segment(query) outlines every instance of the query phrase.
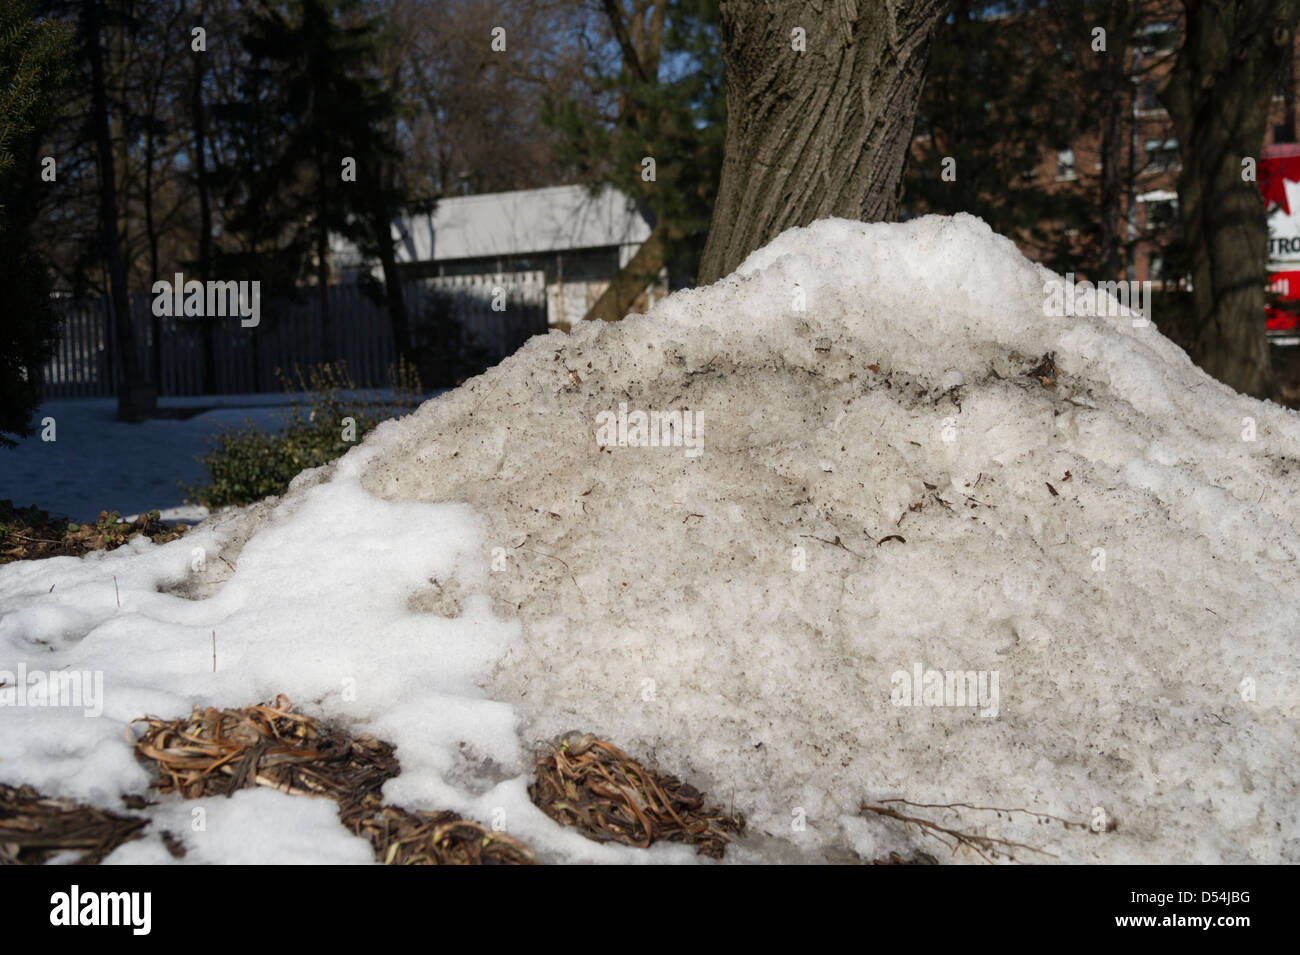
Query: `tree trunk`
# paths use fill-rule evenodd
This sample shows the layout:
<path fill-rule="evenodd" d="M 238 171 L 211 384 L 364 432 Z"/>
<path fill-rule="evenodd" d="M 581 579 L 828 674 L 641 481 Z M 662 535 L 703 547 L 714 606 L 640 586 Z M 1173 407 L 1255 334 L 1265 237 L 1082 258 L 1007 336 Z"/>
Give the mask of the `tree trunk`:
<path fill-rule="evenodd" d="M 323 212 L 325 207 L 322 203 L 321 221 L 317 226 L 315 234 L 317 290 L 325 345 L 325 362 L 334 362 L 340 355 L 330 308 L 329 295 L 329 235 Z"/>
<path fill-rule="evenodd" d="M 637 297 L 643 293 L 647 285 L 656 280 L 664 262 L 661 238 L 663 226 L 659 225 L 653 231 L 627 265 L 621 269 L 585 316 L 583 320 L 619 321 L 630 310 Z"/>
<path fill-rule="evenodd" d="M 399 356 L 408 364 L 413 364 L 414 359 L 408 313 L 391 237 L 391 223 L 393 211 L 384 200 L 383 181 L 376 180 L 365 185 L 369 193 L 368 200 L 371 222 L 384 279 L 385 293 L 395 348 Z M 383 175 L 377 170 L 376 176 Z"/>
<path fill-rule="evenodd" d="M 1124 258 L 1120 226 L 1124 218 L 1123 155 L 1125 100 L 1130 84 L 1127 70 L 1129 55 L 1129 4 L 1124 2 L 1109 4 L 1107 30 L 1108 44 L 1102 70 L 1104 114 L 1100 153 L 1101 171 L 1099 184 L 1100 228 L 1102 255 L 1105 265 L 1105 279 L 1116 281 L 1120 276 Z"/>
<path fill-rule="evenodd" d="M 151 109 L 151 115 L 146 134 L 143 201 L 150 265 L 150 279 L 154 280 L 158 278 L 158 234 L 153 212 L 153 177 L 155 158 L 154 134 Z M 151 311 L 151 334 L 152 340 L 150 377 L 156 392 L 160 392 L 162 376 L 162 318 Z"/>
<path fill-rule="evenodd" d="M 205 282 L 211 279 L 213 253 L 210 187 L 206 159 L 206 118 L 202 93 L 207 52 L 190 51 L 193 67 L 190 95 L 190 108 L 194 139 L 194 157 L 196 184 L 199 203 L 199 239 L 198 260 L 199 280 Z M 212 395 L 217 390 L 215 350 L 215 320 L 213 316 L 203 316 L 202 322 L 203 364 L 203 392 Z M 206 4 L 200 4 L 199 20 L 206 15 Z"/>
<path fill-rule="evenodd" d="M 890 4 L 828 0 L 819 7 L 792 0 L 724 0 L 721 7 L 721 34 L 727 86 L 727 128 L 721 181 L 700 269 L 699 284 L 714 282 L 733 271 L 747 255 L 785 230 L 831 215 L 874 222 L 896 217 L 919 95 L 934 29 L 947 6 L 946 0 L 895 0 Z M 806 53 L 792 50 L 792 30 L 800 26 L 806 31 Z"/>
<path fill-rule="evenodd" d="M 100 4 L 94 0 L 83 0 L 82 15 L 92 76 L 91 103 L 93 134 L 95 138 L 98 163 L 100 230 L 109 276 L 115 346 L 123 377 L 117 388 L 119 421 L 140 421 L 156 411 L 156 391 L 146 379 L 139 359 L 119 234 L 115 168 L 109 124 L 108 107 L 101 42 Z"/>
<path fill-rule="evenodd" d="M 162 80 L 156 77 L 149 93 L 146 120 L 143 203 L 149 256 L 150 282 L 159 279 L 159 236 L 154 214 L 154 176 L 156 157 L 156 126 L 158 90 Z M 162 381 L 162 317 L 150 312 L 152 344 L 150 377 L 156 393 L 160 394 Z"/>
<path fill-rule="evenodd" d="M 339 356 L 329 304 L 329 238 L 330 200 L 326 178 L 330 173 L 322 157 L 317 157 L 316 170 L 316 220 L 314 224 L 315 265 L 318 298 L 322 324 L 324 347 L 324 362 L 331 363 Z"/>
<path fill-rule="evenodd" d="M 1182 166 L 1178 182 L 1180 212 L 1192 269 L 1195 334 L 1192 358 L 1208 373 L 1241 392 L 1265 399 L 1272 394 L 1272 376 L 1265 330 L 1267 227 L 1264 208 L 1256 183 L 1243 180 L 1242 158 L 1259 158 L 1278 72 L 1292 51 L 1293 34 L 1300 11 L 1300 0 L 1185 0 L 1186 35 L 1163 95 L 1178 137 Z"/>

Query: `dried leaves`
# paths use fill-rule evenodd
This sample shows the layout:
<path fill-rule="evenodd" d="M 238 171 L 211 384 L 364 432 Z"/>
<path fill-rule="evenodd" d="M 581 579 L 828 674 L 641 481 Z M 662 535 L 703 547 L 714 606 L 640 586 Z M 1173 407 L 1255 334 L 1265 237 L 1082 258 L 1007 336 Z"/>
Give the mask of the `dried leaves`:
<path fill-rule="evenodd" d="M 1024 374 L 1035 379 L 1045 388 L 1054 388 L 1059 371 L 1054 361 L 1054 353 L 1050 352 L 1044 354 L 1033 368 L 1027 370 Z"/>
<path fill-rule="evenodd" d="M 148 820 L 138 817 L 123 816 L 70 800 L 44 797 L 34 789 L 26 786 L 16 787 L 0 784 L 0 865 L 25 864 L 42 864 L 58 853 L 77 850 L 82 852 L 77 864 L 95 864 L 120 845 L 139 837 Z"/>
<path fill-rule="evenodd" d="M 744 831 L 744 817 L 705 807 L 703 794 L 674 777 L 659 775 L 647 769 L 610 743 L 588 734 L 555 745 L 550 752 L 537 755 L 535 783 L 529 788 L 530 797 L 541 810 L 561 824 L 578 827 L 588 837 L 601 842 L 612 841 L 644 849 L 657 840 L 681 841 L 694 846 L 700 854 L 720 859 L 730 838 Z"/>
<path fill-rule="evenodd" d="M 287 793 L 335 800 L 345 828 L 369 841 L 381 864 L 534 865 L 535 853 L 514 838 L 447 811 L 413 811 L 381 803 L 381 785 L 400 771 L 393 746 L 368 735 L 352 737 L 295 711 L 283 695 L 271 703 L 226 710 L 195 708 L 189 717 L 168 721 L 146 716 L 146 733 L 134 744 L 139 758 L 159 769 L 155 789 L 187 798 L 232 794 L 243 787 L 268 786 Z M 536 780 L 528 789 L 534 803 L 559 824 L 575 827 L 592 840 L 645 848 L 660 840 L 685 842 L 707 857 L 722 858 L 728 843 L 745 831 L 745 817 L 706 806 L 704 795 L 686 783 L 647 768 L 610 743 L 586 734 L 560 742 L 536 757 Z M 82 850 L 79 864 L 95 864 L 126 841 L 139 838 L 148 821 L 42 795 L 31 788 L 0 785 L 0 864 L 42 864 L 61 851 Z M 929 806 L 892 798 L 860 809 L 916 827 L 954 852 L 965 849 L 988 861 L 1013 860 L 1015 851 L 1042 852 L 1031 846 L 946 826 L 895 808 L 989 811 L 1000 816 L 1026 812 L 960 804 Z M 937 864 L 926 852 L 905 857 L 893 851 L 874 865 Z M 184 855 L 184 847 L 168 833 L 161 834 L 172 855 Z M 1055 821 L 1068 828 L 1084 828 L 1083 824 L 1033 813 L 1042 822 Z M 138 809 L 148 805 L 141 797 L 128 797 L 128 805 Z"/>
<path fill-rule="evenodd" d="M 69 523 L 35 507 L 15 508 L 11 501 L 3 500 L 0 504 L 0 563 L 58 556 L 80 556 L 93 550 L 113 550 L 141 533 L 160 544 L 179 538 L 188 529 L 182 524 L 166 525 L 161 522 L 157 511 L 142 514 L 133 521 L 121 521 L 117 512 L 102 512 L 96 523 Z"/>
<path fill-rule="evenodd" d="M 398 807 L 382 806 L 378 797 L 371 795 L 351 802 L 341 808 L 339 817 L 350 831 L 369 840 L 380 863 L 395 865 L 535 865 L 537 861 L 532 851 L 523 844 L 501 832 L 489 830 L 477 821 L 464 819 L 451 812 L 412 812 Z"/>
<path fill-rule="evenodd" d="M 325 728 L 310 717 L 293 712 L 289 701 L 281 695 L 273 704 L 260 704 L 236 710 L 195 709 L 189 718 L 166 721 L 150 716 L 134 722 L 146 723 L 146 732 L 135 744 L 137 755 L 156 764 L 160 777 L 156 787 L 163 793 L 177 792 L 186 798 L 231 794 L 241 788 L 263 785 L 288 793 L 336 799 L 377 792 L 384 782 L 400 772 L 393 747 L 370 736 L 351 737 Z"/>
<path fill-rule="evenodd" d="M 263 785 L 291 794 L 334 799 L 339 805 L 340 819 L 350 831 L 369 840 L 379 861 L 386 864 L 536 864 L 534 854 L 520 842 L 450 812 L 424 812 L 383 805 L 379 793 L 384 782 L 401 771 L 392 745 L 369 736 L 350 737 L 294 710 L 282 695 L 272 703 L 231 710 L 195 709 L 189 718 L 168 721 L 145 717 L 146 732 L 136 743 L 137 756 L 156 765 L 160 776 L 155 788 L 164 793 L 176 792 L 187 798 L 232 794 L 240 788 Z"/>

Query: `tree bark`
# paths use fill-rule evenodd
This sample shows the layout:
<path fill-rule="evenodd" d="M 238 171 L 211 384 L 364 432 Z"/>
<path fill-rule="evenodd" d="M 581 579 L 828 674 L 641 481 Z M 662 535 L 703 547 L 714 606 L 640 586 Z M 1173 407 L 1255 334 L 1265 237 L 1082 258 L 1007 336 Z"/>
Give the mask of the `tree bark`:
<path fill-rule="evenodd" d="M 318 297 L 325 347 L 324 359 L 326 363 L 334 362 L 339 355 L 330 308 L 329 293 L 330 262 L 329 257 L 329 240 L 330 200 L 326 178 L 330 174 L 323 157 L 317 157 L 316 170 L 317 179 L 316 188 L 317 208 L 314 226 L 315 264 Z"/>
<path fill-rule="evenodd" d="M 391 235 L 391 222 L 394 211 L 385 200 L 381 170 L 375 171 L 376 181 L 367 183 L 365 187 L 369 191 L 368 201 L 371 222 L 384 279 L 385 293 L 395 348 L 400 358 L 408 364 L 414 364 L 409 317 Z M 392 381 L 393 386 L 398 386 L 398 381 Z"/>
<path fill-rule="evenodd" d="M 1099 158 L 1102 166 L 1099 184 L 1100 230 L 1102 254 L 1105 265 L 1105 279 L 1119 279 L 1125 256 L 1124 241 L 1121 237 L 1120 226 L 1124 216 L 1124 186 L 1123 153 L 1125 101 L 1132 82 L 1128 74 L 1130 23 L 1130 5 L 1126 2 L 1116 2 L 1107 6 L 1108 20 L 1106 24 L 1108 43 L 1102 70 L 1104 115 Z"/>
<path fill-rule="evenodd" d="M 608 22 L 618 44 L 624 70 L 644 83 L 658 82 L 662 36 L 668 4 L 666 0 L 653 0 L 649 5 L 642 3 L 625 4 L 622 0 L 601 0 Z M 635 302 L 649 283 L 656 281 L 664 263 L 663 226 L 658 224 L 636 255 L 620 270 L 583 319 L 617 321 L 632 310 Z M 642 108 L 625 98 L 620 98 L 618 123 L 634 128 L 643 123 Z M 637 179 L 641 201 L 647 203 L 656 184 Z"/>
<path fill-rule="evenodd" d="M 101 38 L 100 4 L 94 0 L 82 0 L 82 19 L 92 76 L 91 103 L 93 134 L 95 138 L 98 163 L 99 223 L 109 278 L 115 344 L 123 378 L 118 384 L 117 392 L 119 421 L 140 421 L 156 411 L 156 391 L 146 379 L 139 359 L 118 227 L 118 210 L 115 165 L 112 150 Z"/>
<path fill-rule="evenodd" d="M 1243 180 L 1242 158 L 1259 158 L 1278 72 L 1291 54 L 1295 26 L 1300 15 L 1300 0 L 1185 0 L 1186 33 L 1169 80 L 1161 94 L 1177 132 L 1182 167 L 1178 182 L 1180 213 L 1192 269 L 1195 334 L 1192 358 L 1207 372 L 1240 392 L 1263 398 L 1271 396 L 1273 384 L 1265 330 L 1267 229 L 1264 207 L 1256 183 Z"/>
<path fill-rule="evenodd" d="M 947 7 L 946 0 L 893 0 L 887 4 L 834 0 L 811 6 L 795 0 L 726 0 L 721 4 L 721 34 L 726 75 L 728 124 L 721 181 L 700 269 L 699 284 L 714 282 L 733 271 L 747 255 L 785 230 L 829 215 L 875 222 L 896 217 L 919 96 L 934 30 Z M 792 50 L 792 31 L 798 26 L 806 30 L 806 53 Z"/>
<path fill-rule="evenodd" d="M 149 96 L 149 107 L 146 121 L 143 201 L 146 234 L 148 247 L 151 279 L 158 279 L 159 251 L 159 237 L 153 211 L 154 199 L 154 173 L 156 153 L 155 144 L 156 86 Z M 161 392 L 162 370 L 162 319 L 151 310 L 151 334 L 152 340 L 150 377 L 157 392 Z"/>
<path fill-rule="evenodd" d="M 207 53 L 190 50 L 193 65 L 190 93 L 190 109 L 194 140 L 194 153 L 195 179 L 199 203 L 199 218 L 198 279 L 205 282 L 211 279 L 213 253 L 212 230 L 211 192 L 206 160 L 207 144 L 206 116 L 202 94 Z M 203 368 L 203 392 L 212 395 L 217 390 L 215 348 L 215 321 L 213 316 L 203 316 L 202 320 Z M 205 3 L 200 5 L 198 17 L 203 21 L 208 7 Z"/>
<path fill-rule="evenodd" d="M 661 238 L 663 225 L 656 227 L 627 265 L 620 270 L 585 316 L 584 320 L 619 321 L 630 310 L 637 297 L 643 293 L 648 285 L 656 280 L 664 263 Z"/>

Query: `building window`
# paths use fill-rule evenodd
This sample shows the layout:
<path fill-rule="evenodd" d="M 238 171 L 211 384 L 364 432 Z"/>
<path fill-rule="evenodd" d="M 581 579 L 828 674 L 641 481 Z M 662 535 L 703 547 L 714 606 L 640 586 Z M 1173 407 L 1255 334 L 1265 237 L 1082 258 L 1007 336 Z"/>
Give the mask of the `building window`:
<path fill-rule="evenodd" d="M 1160 21 L 1146 24 L 1141 29 L 1141 48 L 1143 53 L 1148 55 L 1169 53 L 1175 49 L 1178 36 L 1176 23 L 1170 21 Z"/>
<path fill-rule="evenodd" d="M 1177 168 L 1179 164 L 1178 151 L 1178 144 L 1175 138 L 1162 139 L 1147 139 L 1145 145 L 1145 149 L 1148 171 L 1161 171 Z"/>
<path fill-rule="evenodd" d="M 1159 98 L 1158 91 L 1159 87 L 1156 81 L 1148 79 L 1142 82 L 1139 109 L 1143 112 L 1163 112 L 1164 108 Z"/>
<path fill-rule="evenodd" d="M 1075 155 L 1073 149 L 1057 150 L 1056 181 L 1072 180 L 1076 179 Z"/>
<path fill-rule="evenodd" d="M 1165 269 L 1163 257 L 1159 252 L 1150 252 L 1148 258 L 1148 279 L 1151 281 L 1162 281 L 1170 277 L 1165 274 Z"/>
<path fill-rule="evenodd" d="M 1145 202 L 1146 214 L 1146 227 L 1153 230 L 1166 228 L 1175 225 L 1177 217 L 1177 199 Z"/>

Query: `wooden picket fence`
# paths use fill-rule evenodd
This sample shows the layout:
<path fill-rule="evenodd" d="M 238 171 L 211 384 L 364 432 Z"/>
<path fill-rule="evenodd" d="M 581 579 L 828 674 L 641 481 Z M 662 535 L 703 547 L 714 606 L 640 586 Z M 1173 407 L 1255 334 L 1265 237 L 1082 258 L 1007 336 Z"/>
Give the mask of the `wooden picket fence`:
<path fill-rule="evenodd" d="M 308 288 L 301 303 L 261 300 L 259 325 L 243 329 L 239 317 L 212 318 L 211 344 L 215 369 L 215 394 L 235 394 L 283 390 L 276 369 L 285 373 L 328 361 L 344 361 L 358 388 L 385 387 L 396 356 L 387 308 L 374 302 L 357 284 L 330 286 L 324 311 L 317 290 Z M 537 271 L 418 279 L 403 284 L 414 335 L 419 340 L 436 310 L 462 328 L 485 362 L 484 369 L 513 353 L 530 336 L 547 330 L 545 275 Z M 106 297 L 87 300 L 55 299 L 55 308 L 61 319 L 62 336 L 55 355 L 43 371 L 46 398 L 115 396 L 122 372 L 115 357 L 111 301 Z M 157 357 L 158 392 L 161 397 L 204 394 L 205 319 L 152 316 L 153 294 L 136 292 L 130 298 L 139 362 L 152 381 Z M 506 308 L 494 310 L 494 295 Z"/>

